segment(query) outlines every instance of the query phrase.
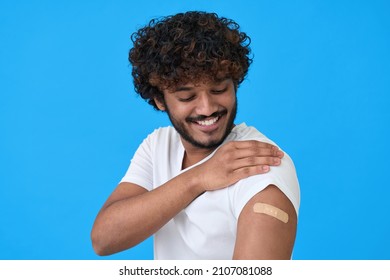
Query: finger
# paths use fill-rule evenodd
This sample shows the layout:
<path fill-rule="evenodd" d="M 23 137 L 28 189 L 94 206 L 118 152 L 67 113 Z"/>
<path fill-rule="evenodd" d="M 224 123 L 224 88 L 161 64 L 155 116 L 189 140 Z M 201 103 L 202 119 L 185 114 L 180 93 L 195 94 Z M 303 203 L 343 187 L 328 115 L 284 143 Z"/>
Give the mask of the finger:
<path fill-rule="evenodd" d="M 245 140 L 241 141 L 233 141 L 229 143 L 232 143 L 236 148 L 240 149 L 244 149 L 254 147 L 269 148 L 276 147 L 275 145 L 265 142 L 263 142 L 255 140 Z"/>
<path fill-rule="evenodd" d="M 256 155 L 263 156 L 275 156 L 281 158 L 284 156 L 284 153 L 276 146 L 272 144 L 258 141 L 256 140 L 247 140 L 245 141 L 235 141 L 233 144 L 236 149 L 243 150 L 248 150 L 253 151 Z M 245 153 L 243 156 L 245 157 Z"/>
<path fill-rule="evenodd" d="M 283 154 L 280 154 L 279 151 L 273 150 L 275 149 L 261 148 L 253 148 L 251 149 L 244 149 L 237 151 L 236 156 L 237 159 L 239 159 L 251 157 L 269 157 L 282 158 Z"/>
<path fill-rule="evenodd" d="M 236 181 L 252 176 L 262 174 L 269 172 L 270 168 L 268 165 L 257 165 L 255 166 L 248 166 L 234 170 L 233 175 L 234 176 Z"/>
<path fill-rule="evenodd" d="M 275 147 L 270 149 L 268 148 L 250 147 L 250 148 L 234 150 L 231 155 L 233 159 L 240 159 L 250 157 L 273 157 L 281 159 L 284 155 L 284 153 Z"/>
<path fill-rule="evenodd" d="M 234 170 L 246 167 L 257 166 L 261 166 L 265 165 L 270 166 L 277 166 L 281 164 L 281 159 L 277 157 L 245 157 L 247 158 L 237 159 L 234 163 L 233 170 L 234 168 Z"/>

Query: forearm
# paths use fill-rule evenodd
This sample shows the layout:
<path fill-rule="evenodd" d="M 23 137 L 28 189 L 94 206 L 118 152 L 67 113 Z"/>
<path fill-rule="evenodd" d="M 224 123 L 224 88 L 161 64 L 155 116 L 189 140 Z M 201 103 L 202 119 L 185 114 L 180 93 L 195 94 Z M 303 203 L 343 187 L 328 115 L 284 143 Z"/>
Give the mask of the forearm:
<path fill-rule="evenodd" d="M 107 255 L 127 249 L 138 244 L 153 234 L 195 199 L 199 195 L 203 192 L 198 180 L 191 170 L 174 178 L 163 185 L 149 192 L 115 201 L 105 206 L 101 211 L 96 219 L 92 233 L 92 238 L 95 250 L 100 255 Z"/>

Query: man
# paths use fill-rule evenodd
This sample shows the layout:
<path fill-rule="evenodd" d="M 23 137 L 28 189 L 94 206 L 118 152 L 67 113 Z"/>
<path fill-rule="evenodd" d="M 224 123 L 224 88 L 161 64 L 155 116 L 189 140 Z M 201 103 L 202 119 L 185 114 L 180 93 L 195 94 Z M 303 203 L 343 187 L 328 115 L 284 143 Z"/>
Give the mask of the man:
<path fill-rule="evenodd" d="M 252 127 L 234 124 L 237 106 L 236 93 L 238 87 L 245 77 L 251 62 L 248 36 L 239 30 L 239 26 L 232 20 L 219 17 L 215 14 L 200 12 L 188 12 L 152 21 L 132 36 L 134 45 L 129 54 L 136 91 L 155 108 L 167 113 L 174 127 L 158 128 L 145 139 L 136 152 L 125 176 L 103 206 L 96 219 L 92 232 L 92 240 L 95 251 L 100 255 L 112 254 L 132 247 L 154 234 L 154 259 L 290 259 L 294 245 L 299 204 L 299 186 L 291 159 L 262 134 Z"/>

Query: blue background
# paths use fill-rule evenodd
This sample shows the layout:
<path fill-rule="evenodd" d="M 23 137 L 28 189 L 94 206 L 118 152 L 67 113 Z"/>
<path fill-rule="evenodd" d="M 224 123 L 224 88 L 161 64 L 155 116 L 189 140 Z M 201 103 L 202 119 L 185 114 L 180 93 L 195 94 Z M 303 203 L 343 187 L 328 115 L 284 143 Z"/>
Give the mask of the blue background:
<path fill-rule="evenodd" d="M 125 172 L 135 150 L 144 137 L 158 127 L 168 125 L 169 121 L 163 113 L 156 112 L 134 93 L 127 56 L 131 43 L 130 34 L 153 18 L 189 10 L 204 10 L 235 19 L 251 37 L 254 60 L 247 79 L 239 89 L 239 110 L 237 123 L 243 122 L 256 127 L 286 150 L 294 160 L 300 180 L 302 199 L 294 259 L 390 259 L 389 176 L 389 150 L 387 146 L 389 131 L 390 25 L 388 1 L 319 1 L 311 0 L 289 1 L 224 1 L 220 0 L 168 1 L 155 0 L 141 1 L 0 1 L 0 259 L 100 259 L 92 250 L 89 234 L 96 214 Z M 152 259 L 152 243 L 151 239 L 130 250 L 104 259 Z"/>

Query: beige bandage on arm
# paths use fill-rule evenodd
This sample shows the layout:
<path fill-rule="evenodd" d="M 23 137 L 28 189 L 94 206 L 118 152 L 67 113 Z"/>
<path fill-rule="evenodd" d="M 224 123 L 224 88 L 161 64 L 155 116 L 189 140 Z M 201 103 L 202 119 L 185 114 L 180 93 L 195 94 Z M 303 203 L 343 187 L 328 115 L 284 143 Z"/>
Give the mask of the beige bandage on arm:
<path fill-rule="evenodd" d="M 273 217 L 283 222 L 283 223 L 287 223 L 289 219 L 289 218 L 288 214 L 284 211 L 274 206 L 268 204 L 262 203 L 255 203 L 253 207 L 253 211 L 256 213 L 260 213 L 268 215 Z"/>

